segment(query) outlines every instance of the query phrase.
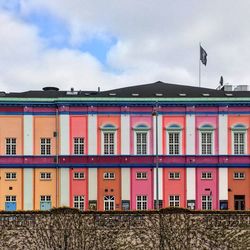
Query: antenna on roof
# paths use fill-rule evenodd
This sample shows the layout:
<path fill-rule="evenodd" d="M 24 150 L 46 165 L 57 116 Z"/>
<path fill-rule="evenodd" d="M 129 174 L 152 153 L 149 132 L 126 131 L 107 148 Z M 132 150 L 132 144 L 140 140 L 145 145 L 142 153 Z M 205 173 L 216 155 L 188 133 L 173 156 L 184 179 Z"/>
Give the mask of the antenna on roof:
<path fill-rule="evenodd" d="M 220 86 L 223 86 L 224 85 L 223 76 L 221 76 L 220 79 L 219 84 L 220 82 Z"/>
<path fill-rule="evenodd" d="M 100 91 L 100 87 L 98 85 L 98 94 Z"/>

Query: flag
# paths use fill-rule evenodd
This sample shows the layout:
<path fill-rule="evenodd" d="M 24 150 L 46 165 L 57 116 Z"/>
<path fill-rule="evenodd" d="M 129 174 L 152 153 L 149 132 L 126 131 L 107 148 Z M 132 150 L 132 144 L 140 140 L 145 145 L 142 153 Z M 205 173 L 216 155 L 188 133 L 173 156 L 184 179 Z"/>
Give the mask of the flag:
<path fill-rule="evenodd" d="M 205 50 L 200 46 L 200 59 L 202 63 L 206 66 L 207 62 L 207 54 Z"/>

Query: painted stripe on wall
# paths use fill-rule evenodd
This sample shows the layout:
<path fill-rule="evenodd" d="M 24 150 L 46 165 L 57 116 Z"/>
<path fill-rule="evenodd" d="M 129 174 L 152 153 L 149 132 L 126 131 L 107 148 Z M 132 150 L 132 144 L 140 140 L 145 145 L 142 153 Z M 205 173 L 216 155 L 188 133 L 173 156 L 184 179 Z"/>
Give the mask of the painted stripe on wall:
<path fill-rule="evenodd" d="M 195 116 L 193 115 L 187 115 L 186 118 L 186 150 L 186 154 L 189 155 L 194 155 L 195 153 Z"/>
<path fill-rule="evenodd" d="M 95 115 L 88 115 L 88 148 L 88 154 L 91 155 L 96 155 L 97 153 L 97 116 Z"/>
<path fill-rule="evenodd" d="M 228 144 L 228 116 L 226 115 L 219 115 L 219 138 L 219 155 L 224 155 L 228 154 L 227 150 Z"/>
<path fill-rule="evenodd" d="M 69 140 L 69 115 L 60 115 L 60 134 L 59 132 L 60 138 L 60 154 L 63 155 L 68 155 L 70 154 L 69 145 L 70 145 Z"/>
<path fill-rule="evenodd" d="M 33 116 L 31 115 L 24 115 L 23 122 L 24 120 L 24 155 L 33 155 Z"/>
<path fill-rule="evenodd" d="M 89 176 L 88 183 L 88 192 L 89 192 L 88 194 L 89 200 L 97 200 L 97 168 L 89 168 L 88 171 L 88 178 Z"/>
<path fill-rule="evenodd" d="M 130 116 L 128 115 L 121 115 L 121 154 L 124 155 L 129 155 L 130 153 Z"/>
<path fill-rule="evenodd" d="M 162 168 L 158 168 L 158 183 L 159 187 L 158 185 L 159 191 L 159 200 L 163 200 L 163 170 Z M 154 167 L 154 200 L 156 200 L 156 170 Z"/>
<path fill-rule="evenodd" d="M 69 168 L 61 168 L 60 171 L 60 206 L 70 206 L 69 195 L 70 184 L 69 181 Z"/>
<path fill-rule="evenodd" d="M 219 200 L 228 200 L 228 168 L 219 168 Z"/>
<path fill-rule="evenodd" d="M 23 171 L 23 183 L 24 187 L 23 191 L 24 193 L 23 192 L 24 201 L 23 199 L 24 206 L 24 210 L 33 210 L 33 169 L 31 168 L 24 168 Z"/>
<path fill-rule="evenodd" d="M 186 184 L 187 196 L 187 200 L 195 200 L 196 194 L 196 172 L 195 168 L 187 168 L 186 171 Z"/>
<path fill-rule="evenodd" d="M 162 115 L 158 115 L 158 153 L 159 155 L 162 154 L 163 150 L 162 145 L 163 145 L 163 141 L 161 140 L 163 140 L 162 127 L 162 119 L 163 121 Z M 156 152 L 156 118 L 154 115 L 153 120 L 153 143 L 154 155 Z"/>
<path fill-rule="evenodd" d="M 130 181 L 130 168 L 121 168 L 121 199 L 124 200 L 130 200 L 130 185 L 131 187 L 130 183 L 131 179 Z"/>

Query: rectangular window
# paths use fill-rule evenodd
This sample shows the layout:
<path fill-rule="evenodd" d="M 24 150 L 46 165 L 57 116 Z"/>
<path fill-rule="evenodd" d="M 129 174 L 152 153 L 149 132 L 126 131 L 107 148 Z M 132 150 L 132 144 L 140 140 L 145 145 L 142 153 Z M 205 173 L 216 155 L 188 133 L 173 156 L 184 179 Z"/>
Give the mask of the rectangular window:
<path fill-rule="evenodd" d="M 49 172 L 41 172 L 40 175 L 40 179 L 45 180 L 50 180 L 51 178 L 51 173 Z"/>
<path fill-rule="evenodd" d="M 137 172 L 136 175 L 136 179 L 147 179 L 147 172 Z"/>
<path fill-rule="evenodd" d="M 76 208 L 82 211 L 84 211 L 84 196 L 80 195 L 81 196 L 74 196 L 74 201 L 73 199 L 74 204 L 74 208 Z"/>
<path fill-rule="evenodd" d="M 245 173 L 243 172 L 234 172 L 234 179 L 245 179 Z"/>
<path fill-rule="evenodd" d="M 6 155 L 16 155 L 16 138 L 6 138 Z"/>
<path fill-rule="evenodd" d="M 213 132 L 201 132 L 201 154 L 204 155 L 211 155 L 213 152 Z"/>
<path fill-rule="evenodd" d="M 84 172 L 74 172 L 74 179 L 84 179 L 85 177 Z"/>
<path fill-rule="evenodd" d="M 212 210 L 212 196 L 210 195 L 203 195 L 202 198 L 202 210 Z"/>
<path fill-rule="evenodd" d="M 233 154 L 240 155 L 244 155 L 245 153 L 245 132 L 234 132 L 233 135 Z"/>
<path fill-rule="evenodd" d="M 147 132 L 136 132 L 136 154 L 141 155 L 146 155 L 147 153 Z"/>
<path fill-rule="evenodd" d="M 212 179 L 212 173 L 210 172 L 202 172 L 201 175 L 201 179 Z"/>
<path fill-rule="evenodd" d="M 104 196 L 104 210 L 106 211 L 110 211 L 115 210 L 115 200 L 114 196 Z"/>
<path fill-rule="evenodd" d="M 77 155 L 83 155 L 84 153 L 84 138 L 82 137 L 76 137 L 78 138 L 74 138 L 74 154 Z"/>
<path fill-rule="evenodd" d="M 104 149 L 103 151 L 105 155 L 111 155 L 115 154 L 115 140 L 114 142 L 115 137 L 115 133 L 113 132 L 103 132 L 104 140 L 102 141 L 104 141 L 103 145 Z"/>
<path fill-rule="evenodd" d="M 115 173 L 111 172 L 106 172 L 103 174 L 103 178 L 106 179 L 115 179 Z"/>
<path fill-rule="evenodd" d="M 169 175 L 169 179 L 180 179 L 180 172 L 170 172 Z"/>
<path fill-rule="evenodd" d="M 145 195 L 139 195 L 141 196 L 136 196 L 136 201 L 137 207 L 136 205 L 137 209 L 138 210 L 147 210 L 147 196 Z"/>
<path fill-rule="evenodd" d="M 172 207 L 180 207 L 180 196 L 176 195 L 170 195 L 169 198 L 169 206 Z"/>
<path fill-rule="evenodd" d="M 16 202 L 16 196 L 11 196 L 9 195 L 4 198 L 6 198 L 6 202 Z"/>
<path fill-rule="evenodd" d="M 49 138 L 42 138 L 40 139 L 41 145 L 40 143 L 41 149 L 41 155 L 51 155 L 51 139 Z"/>
<path fill-rule="evenodd" d="M 178 132 L 168 132 L 168 154 L 173 155 L 179 155 L 180 153 L 180 133 Z"/>
<path fill-rule="evenodd" d="M 9 180 L 13 180 L 16 179 L 16 173 L 14 172 L 8 172 L 5 174 L 5 178 Z"/>
<path fill-rule="evenodd" d="M 51 201 L 51 196 L 49 195 L 44 195 L 40 196 L 40 201 L 44 201 L 49 202 Z"/>

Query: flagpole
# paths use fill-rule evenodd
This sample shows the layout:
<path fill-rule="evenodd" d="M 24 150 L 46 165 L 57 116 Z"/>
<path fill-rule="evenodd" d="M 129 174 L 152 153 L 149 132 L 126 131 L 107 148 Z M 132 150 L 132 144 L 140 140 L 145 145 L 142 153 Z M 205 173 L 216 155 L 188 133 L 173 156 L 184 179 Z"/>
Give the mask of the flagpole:
<path fill-rule="evenodd" d="M 199 43 L 199 87 L 201 87 L 201 61 L 200 58 L 201 60 L 200 55 L 201 51 L 200 53 L 201 47 L 201 43 Z"/>

